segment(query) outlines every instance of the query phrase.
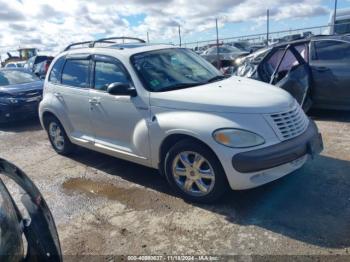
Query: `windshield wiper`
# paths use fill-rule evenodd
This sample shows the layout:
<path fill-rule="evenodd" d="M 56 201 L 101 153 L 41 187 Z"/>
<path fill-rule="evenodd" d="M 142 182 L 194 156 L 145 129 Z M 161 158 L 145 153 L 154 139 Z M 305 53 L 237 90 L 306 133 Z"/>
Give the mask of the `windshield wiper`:
<path fill-rule="evenodd" d="M 214 77 L 209 79 L 206 83 L 209 83 L 217 81 L 228 78 L 228 76 L 222 75 L 218 75 Z"/>

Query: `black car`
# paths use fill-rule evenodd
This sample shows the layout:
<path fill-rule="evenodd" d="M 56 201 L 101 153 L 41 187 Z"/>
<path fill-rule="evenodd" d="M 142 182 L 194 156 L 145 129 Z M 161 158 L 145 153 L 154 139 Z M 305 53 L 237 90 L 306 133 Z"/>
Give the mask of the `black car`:
<path fill-rule="evenodd" d="M 43 82 L 35 75 L 28 71 L 23 69 L 2 69 L 0 72 L 0 123 L 29 118 L 38 116 L 38 105 L 42 98 L 43 86 Z"/>
<path fill-rule="evenodd" d="M 346 110 L 350 110 L 350 36 L 314 36 L 310 38 L 281 44 L 280 44 L 260 50 L 252 54 L 241 60 L 235 75 L 248 77 L 278 86 L 290 92 L 303 107 L 306 112 L 311 107 L 320 108 Z"/>

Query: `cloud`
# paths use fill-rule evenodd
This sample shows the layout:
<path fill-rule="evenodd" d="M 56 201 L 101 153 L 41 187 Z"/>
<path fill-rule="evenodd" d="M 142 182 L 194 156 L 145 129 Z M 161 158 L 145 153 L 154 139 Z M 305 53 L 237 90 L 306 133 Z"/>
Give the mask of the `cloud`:
<path fill-rule="evenodd" d="M 93 39 L 106 35 L 110 36 L 128 35 L 143 38 L 147 37 L 145 33 L 149 32 L 153 41 L 164 42 L 176 38 L 179 24 L 184 34 L 194 34 L 215 28 L 215 18 L 219 18 L 219 25 L 222 26 L 226 23 L 238 23 L 246 21 L 261 21 L 265 19 L 266 9 L 270 9 L 271 19 L 276 21 L 323 15 L 330 11 L 323 6 L 321 0 L 215 0 L 147 0 L 101 0 L 97 1 L 69 0 L 52 1 L 48 0 L 26 0 L 16 1 L 0 0 L 0 29 L 2 36 L 0 40 L 0 46 L 11 46 L 28 45 L 37 46 L 41 49 L 52 49 L 58 51 L 68 44 L 77 41 Z M 142 16 L 141 20 L 136 23 L 129 17 Z"/>
<path fill-rule="evenodd" d="M 24 20 L 24 15 L 18 10 L 17 10 L 11 6 L 6 2 L 4 2 L 0 1 L 0 7 L 1 5 L 0 12 L 0 21 L 15 21 Z"/>

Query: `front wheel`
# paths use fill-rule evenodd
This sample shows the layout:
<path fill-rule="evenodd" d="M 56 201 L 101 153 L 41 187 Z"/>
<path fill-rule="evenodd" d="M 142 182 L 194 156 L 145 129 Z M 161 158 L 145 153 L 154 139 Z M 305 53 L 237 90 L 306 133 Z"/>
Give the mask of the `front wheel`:
<path fill-rule="evenodd" d="M 214 201 L 221 197 L 228 189 L 228 183 L 223 169 L 217 157 L 205 146 L 197 142 L 190 139 L 186 139 L 175 144 L 169 151 L 166 156 L 164 163 L 165 174 L 168 181 L 172 188 L 184 198 L 196 202 L 208 203 Z"/>

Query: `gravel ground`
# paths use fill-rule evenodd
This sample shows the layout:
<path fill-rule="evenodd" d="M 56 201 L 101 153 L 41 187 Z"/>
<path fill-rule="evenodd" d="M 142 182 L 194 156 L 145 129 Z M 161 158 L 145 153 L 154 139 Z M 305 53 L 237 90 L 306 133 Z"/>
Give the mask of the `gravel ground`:
<path fill-rule="evenodd" d="M 101 255 L 139 254 L 247 255 L 347 255 L 350 251 L 350 117 L 348 113 L 324 112 L 312 113 L 323 136 L 325 147 L 324 152 L 295 173 L 262 187 L 248 191 L 230 192 L 220 202 L 213 205 L 197 205 L 189 203 L 173 195 L 165 181 L 157 171 L 84 149 L 80 149 L 72 156 L 68 158 L 57 155 L 50 146 L 46 134 L 41 128 L 37 120 L 18 124 L 13 124 L 0 127 L 0 156 L 14 163 L 24 170 L 39 188 L 49 205 L 56 221 L 64 255 Z"/>

